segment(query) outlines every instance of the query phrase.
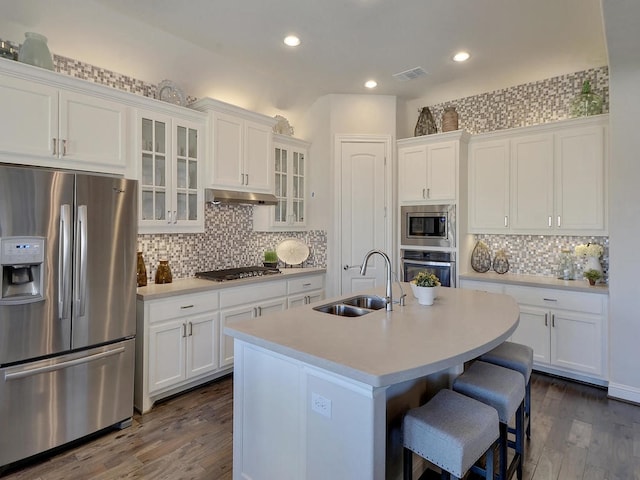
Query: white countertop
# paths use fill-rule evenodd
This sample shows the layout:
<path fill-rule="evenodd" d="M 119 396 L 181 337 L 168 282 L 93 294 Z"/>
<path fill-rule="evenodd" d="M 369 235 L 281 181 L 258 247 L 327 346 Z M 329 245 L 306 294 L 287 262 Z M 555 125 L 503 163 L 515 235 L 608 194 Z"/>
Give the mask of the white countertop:
<path fill-rule="evenodd" d="M 509 296 L 462 289 L 440 288 L 433 306 L 421 306 L 412 295 L 409 284 L 403 283 L 403 290 L 408 293 L 405 306 L 394 305 L 394 311 L 378 310 L 359 317 L 343 317 L 315 311 L 312 305 L 295 308 L 254 319 L 235 322 L 224 329 L 225 333 L 245 342 L 256 345 L 375 387 L 387 386 L 441 371 L 477 357 L 506 340 L 518 325 L 519 309 L 514 299 Z M 341 298 L 337 297 L 319 303 L 326 304 Z M 374 290 L 380 295 L 385 288 Z"/>
<path fill-rule="evenodd" d="M 301 276 L 326 273 L 326 268 L 307 267 L 303 268 L 280 268 L 281 273 L 277 274 L 240 279 L 220 282 L 196 278 L 179 279 L 167 284 L 150 284 L 144 287 L 137 287 L 137 299 L 146 301 L 179 295 L 202 292 L 258 283 L 292 278 L 297 276 Z"/>
<path fill-rule="evenodd" d="M 459 275 L 460 279 L 483 281 L 494 283 L 501 283 L 526 286 L 548 288 L 563 290 L 593 293 L 608 295 L 608 285 L 604 284 L 598 284 L 591 287 L 586 279 L 564 280 L 553 277 L 530 275 L 513 274 L 508 272 L 504 274 L 499 274 L 495 272 L 491 272 L 481 273 L 472 271 Z"/>

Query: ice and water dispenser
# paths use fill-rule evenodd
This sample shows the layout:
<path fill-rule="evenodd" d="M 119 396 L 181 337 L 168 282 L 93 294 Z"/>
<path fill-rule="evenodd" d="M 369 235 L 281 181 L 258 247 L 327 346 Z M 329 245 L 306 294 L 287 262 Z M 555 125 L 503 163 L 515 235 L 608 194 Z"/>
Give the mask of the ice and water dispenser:
<path fill-rule="evenodd" d="M 2 274 L 0 278 L 0 305 L 29 303 L 43 300 L 43 271 L 45 248 L 45 237 L 9 237 L 0 239 L 0 265 L 2 269 Z"/>

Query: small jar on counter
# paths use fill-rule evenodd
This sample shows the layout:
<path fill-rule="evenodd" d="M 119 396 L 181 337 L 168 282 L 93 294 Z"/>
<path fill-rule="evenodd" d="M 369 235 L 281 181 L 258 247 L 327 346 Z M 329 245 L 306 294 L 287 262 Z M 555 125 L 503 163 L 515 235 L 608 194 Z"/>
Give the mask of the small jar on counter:
<path fill-rule="evenodd" d="M 576 276 L 575 269 L 575 260 L 571 250 L 563 249 L 561 252 L 559 260 L 557 276 L 559 279 L 568 280 L 574 280 Z"/>
<path fill-rule="evenodd" d="M 155 276 L 155 283 L 158 284 L 172 283 L 172 274 L 167 260 L 160 260 L 159 266 L 157 268 Z"/>

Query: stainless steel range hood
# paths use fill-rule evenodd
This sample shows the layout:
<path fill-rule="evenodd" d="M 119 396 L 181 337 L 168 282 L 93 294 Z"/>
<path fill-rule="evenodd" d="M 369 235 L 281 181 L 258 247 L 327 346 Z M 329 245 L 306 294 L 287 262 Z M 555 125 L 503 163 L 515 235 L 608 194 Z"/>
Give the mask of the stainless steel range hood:
<path fill-rule="evenodd" d="M 242 192 L 229 190 L 211 189 L 205 189 L 205 204 L 217 204 L 221 203 L 230 204 L 266 205 L 276 205 L 277 199 L 274 195 L 270 194 L 249 192 Z"/>

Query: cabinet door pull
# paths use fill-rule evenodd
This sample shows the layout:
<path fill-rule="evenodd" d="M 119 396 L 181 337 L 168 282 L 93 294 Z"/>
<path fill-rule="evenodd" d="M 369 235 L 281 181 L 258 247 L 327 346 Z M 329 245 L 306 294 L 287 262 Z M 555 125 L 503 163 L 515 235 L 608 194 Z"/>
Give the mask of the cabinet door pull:
<path fill-rule="evenodd" d="M 506 214 L 504 217 L 504 227 L 507 228 L 508 226 L 508 217 Z"/>
<path fill-rule="evenodd" d="M 310 296 L 305 296 L 304 298 L 304 302 L 305 304 L 309 304 L 310 302 Z"/>
<path fill-rule="evenodd" d="M 548 227 L 551 228 L 552 226 L 552 218 L 550 215 L 548 218 Z"/>
<path fill-rule="evenodd" d="M 244 175 L 246 176 L 246 184 L 248 187 L 249 183 L 249 174 Z"/>
<path fill-rule="evenodd" d="M 173 223 L 176 224 L 177 224 L 177 211 L 173 211 Z"/>
<path fill-rule="evenodd" d="M 188 322 L 188 336 L 192 336 L 193 334 L 193 326 L 192 322 Z"/>
<path fill-rule="evenodd" d="M 427 198 L 430 198 L 430 190 L 431 189 L 427 188 Z"/>
<path fill-rule="evenodd" d="M 52 140 L 53 156 L 57 156 L 58 152 L 56 151 L 58 150 L 57 148 L 58 142 L 56 138 L 52 138 Z"/>
<path fill-rule="evenodd" d="M 426 199 L 426 190 L 427 189 L 423 188 L 422 193 L 422 198 L 425 199 Z"/>
<path fill-rule="evenodd" d="M 545 313 L 545 326 L 548 326 L 548 315 L 549 314 Z"/>
<path fill-rule="evenodd" d="M 544 301 L 557 302 L 557 299 L 547 298 L 543 298 Z"/>
<path fill-rule="evenodd" d="M 62 141 L 62 156 L 66 156 L 67 152 L 67 141 L 68 140 L 64 139 Z"/>
<path fill-rule="evenodd" d="M 186 336 L 186 325 L 184 322 L 182 325 L 182 337 L 185 338 L 186 338 L 187 334 Z"/>
<path fill-rule="evenodd" d="M 559 214 L 557 217 L 557 227 L 561 227 L 561 217 Z"/>
<path fill-rule="evenodd" d="M 303 284 L 302 286 L 306 288 L 307 287 L 311 286 L 311 283 L 303 283 Z"/>
<path fill-rule="evenodd" d="M 551 314 L 551 321 L 552 327 L 555 327 L 555 314 Z"/>
<path fill-rule="evenodd" d="M 171 211 L 167 211 L 167 223 L 171 224 Z"/>
<path fill-rule="evenodd" d="M 259 305 L 257 308 L 257 316 L 261 316 L 262 314 L 262 309 Z"/>
<path fill-rule="evenodd" d="M 180 309 L 187 309 L 195 307 L 193 306 L 195 305 L 192 304 L 188 305 L 180 306 Z"/>

